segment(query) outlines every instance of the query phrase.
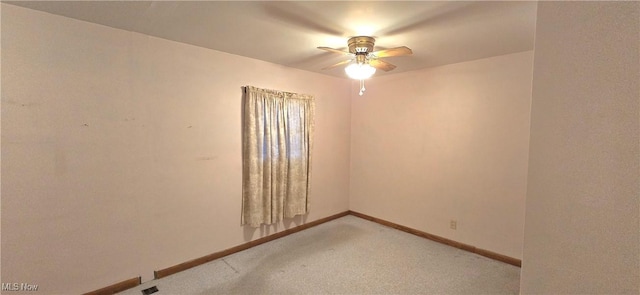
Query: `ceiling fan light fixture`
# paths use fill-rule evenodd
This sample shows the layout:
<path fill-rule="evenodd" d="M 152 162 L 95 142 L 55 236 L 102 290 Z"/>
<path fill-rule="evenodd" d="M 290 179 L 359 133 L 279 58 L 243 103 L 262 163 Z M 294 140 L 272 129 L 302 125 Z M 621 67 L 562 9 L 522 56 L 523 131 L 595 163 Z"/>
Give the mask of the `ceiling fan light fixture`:
<path fill-rule="evenodd" d="M 347 76 L 360 82 L 360 88 L 359 95 L 362 96 L 365 90 L 364 80 L 370 78 L 376 71 L 376 69 L 380 69 L 386 72 L 393 70 L 396 66 L 377 58 L 407 55 L 412 55 L 412 50 L 405 46 L 385 49 L 377 51 L 373 51 L 375 39 L 369 36 L 357 36 L 351 38 L 347 41 L 348 45 L 348 51 L 341 50 L 328 47 L 318 47 L 318 49 L 342 55 L 350 55 L 355 59 L 341 61 L 330 66 L 323 68 L 323 70 L 332 68 L 346 64 L 350 64 L 344 69 Z"/>
<path fill-rule="evenodd" d="M 367 63 L 352 63 L 345 68 L 346 75 L 347 74 L 350 78 L 358 80 L 362 80 L 370 78 L 376 71 L 376 69 Z"/>

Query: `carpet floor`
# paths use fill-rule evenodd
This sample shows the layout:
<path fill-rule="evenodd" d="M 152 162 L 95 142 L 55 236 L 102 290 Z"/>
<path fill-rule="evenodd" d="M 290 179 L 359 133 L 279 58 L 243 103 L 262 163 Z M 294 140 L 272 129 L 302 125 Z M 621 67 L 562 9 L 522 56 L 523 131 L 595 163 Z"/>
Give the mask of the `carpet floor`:
<path fill-rule="evenodd" d="M 141 290 L 154 286 L 158 288 L 157 295 L 166 294 L 519 294 L 520 268 L 435 242 L 353 216 L 346 216 L 303 231 L 257 246 L 164 278 L 147 282 L 119 294 L 141 295 Z"/>

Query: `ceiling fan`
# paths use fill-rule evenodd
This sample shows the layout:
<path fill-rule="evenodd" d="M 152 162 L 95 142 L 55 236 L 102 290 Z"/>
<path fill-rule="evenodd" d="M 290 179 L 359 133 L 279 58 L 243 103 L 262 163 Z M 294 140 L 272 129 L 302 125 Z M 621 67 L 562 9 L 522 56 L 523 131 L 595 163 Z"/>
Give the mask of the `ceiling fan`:
<path fill-rule="evenodd" d="M 349 52 L 327 47 L 317 47 L 319 49 L 334 53 L 351 56 L 352 58 L 345 60 L 324 68 L 324 70 L 347 64 L 350 64 L 344 69 L 349 77 L 359 80 L 361 84 L 360 95 L 362 95 L 365 89 L 363 80 L 369 78 L 375 73 L 376 69 L 387 71 L 393 70 L 396 66 L 392 64 L 379 59 L 379 58 L 396 56 L 411 55 L 413 50 L 405 46 L 398 47 L 376 51 L 372 51 L 376 40 L 372 37 L 366 36 L 358 36 L 348 39 L 348 44 Z"/>

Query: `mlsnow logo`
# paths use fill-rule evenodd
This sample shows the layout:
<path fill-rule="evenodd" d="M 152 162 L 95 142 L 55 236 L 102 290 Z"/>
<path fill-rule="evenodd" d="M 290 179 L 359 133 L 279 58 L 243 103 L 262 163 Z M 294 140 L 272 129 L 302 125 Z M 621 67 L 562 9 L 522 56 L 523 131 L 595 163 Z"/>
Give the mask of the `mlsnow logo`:
<path fill-rule="evenodd" d="M 36 284 L 22 283 L 1 283 L 1 291 L 37 291 L 38 289 L 38 285 Z"/>

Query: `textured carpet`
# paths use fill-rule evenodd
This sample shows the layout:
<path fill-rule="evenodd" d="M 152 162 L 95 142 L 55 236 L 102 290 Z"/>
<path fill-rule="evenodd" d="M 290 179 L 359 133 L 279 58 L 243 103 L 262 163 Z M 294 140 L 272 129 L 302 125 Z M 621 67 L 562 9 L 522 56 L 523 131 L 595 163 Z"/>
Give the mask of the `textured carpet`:
<path fill-rule="evenodd" d="M 148 282 L 122 293 L 140 295 L 142 289 L 157 285 L 160 294 L 518 294 L 519 288 L 520 268 L 441 244 L 352 216 L 347 216 L 323 224 L 161 279 Z"/>

